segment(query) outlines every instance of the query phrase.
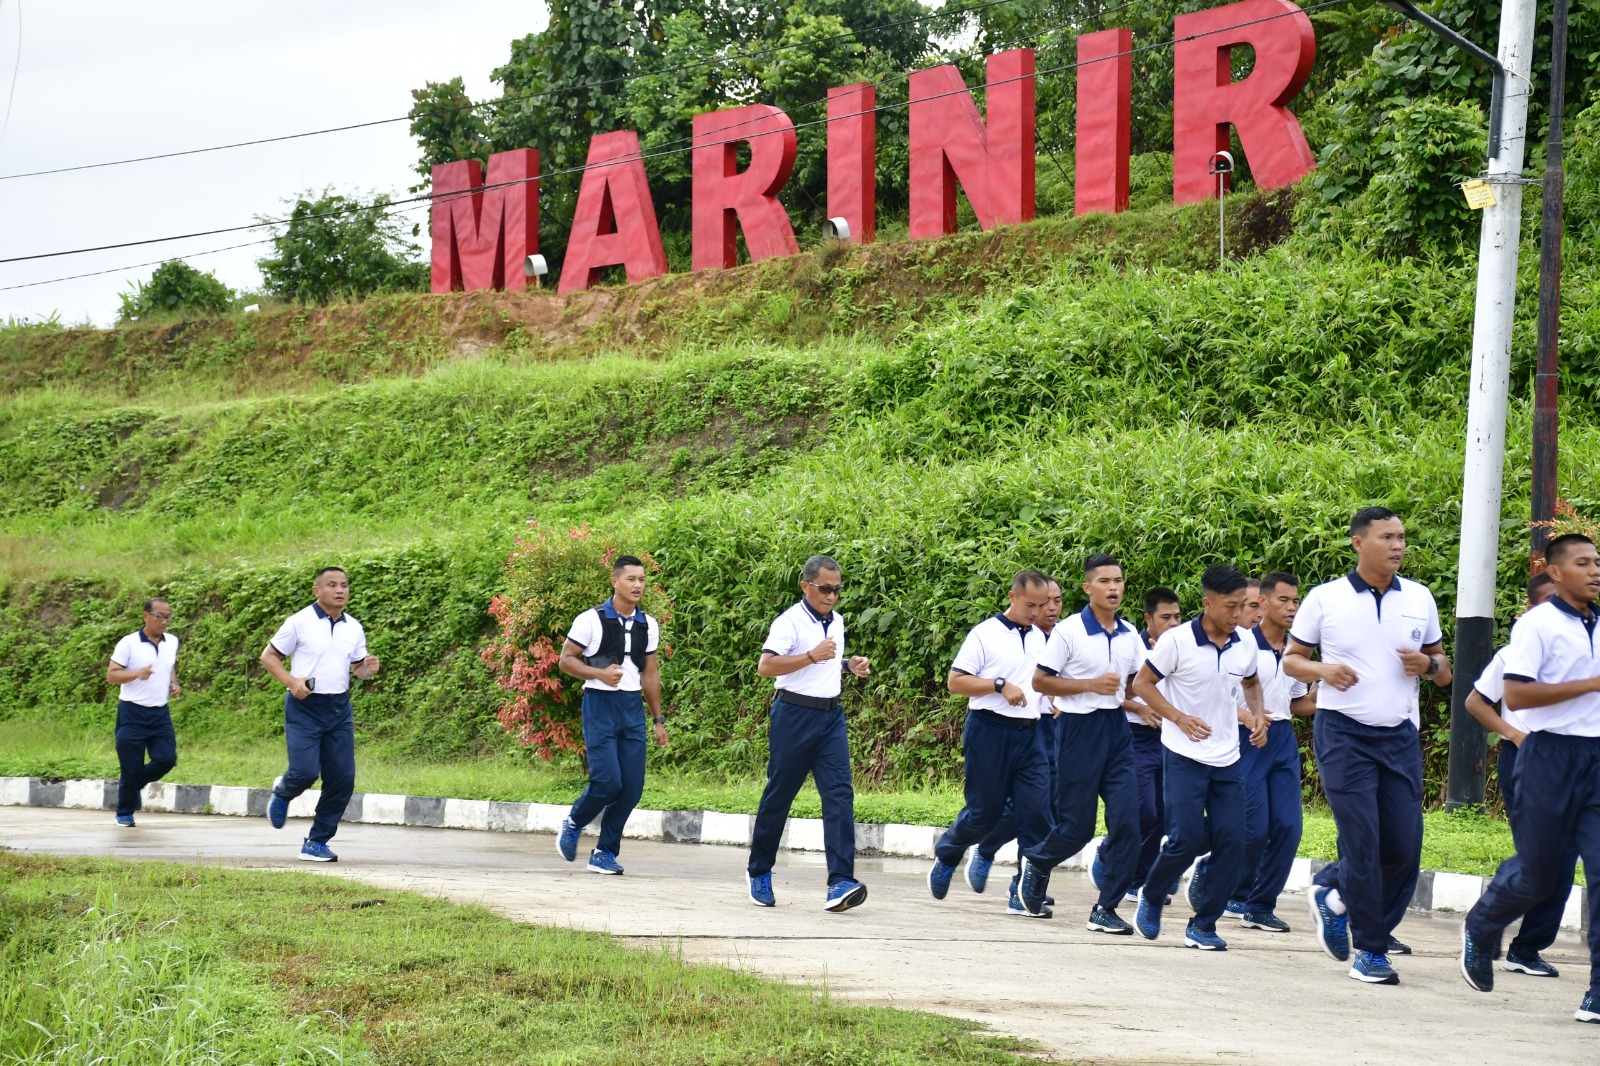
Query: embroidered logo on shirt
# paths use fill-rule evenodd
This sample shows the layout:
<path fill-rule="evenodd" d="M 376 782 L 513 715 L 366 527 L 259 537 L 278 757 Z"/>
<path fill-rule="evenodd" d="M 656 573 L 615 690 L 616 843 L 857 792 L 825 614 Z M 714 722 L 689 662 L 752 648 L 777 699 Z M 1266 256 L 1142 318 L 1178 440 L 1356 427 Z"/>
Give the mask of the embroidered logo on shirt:
<path fill-rule="evenodd" d="M 1421 630 L 1417 628 L 1413 628 L 1411 632 L 1411 640 L 1420 642 L 1422 638 Z"/>

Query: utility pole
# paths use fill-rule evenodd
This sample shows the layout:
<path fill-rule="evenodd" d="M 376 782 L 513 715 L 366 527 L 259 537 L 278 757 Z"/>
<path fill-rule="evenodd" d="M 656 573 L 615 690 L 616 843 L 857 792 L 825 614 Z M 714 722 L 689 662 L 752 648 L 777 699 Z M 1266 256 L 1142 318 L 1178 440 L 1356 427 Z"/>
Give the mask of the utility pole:
<path fill-rule="evenodd" d="M 1554 0 L 1552 18 L 1551 74 L 1546 168 L 1543 183 L 1543 208 L 1541 230 L 1541 252 L 1532 459 L 1532 519 L 1537 524 L 1553 518 L 1557 499 L 1559 351 L 1562 249 L 1564 233 L 1564 149 L 1563 136 L 1567 58 L 1569 0 Z M 1541 561 L 1550 536 L 1547 526 L 1533 525 L 1531 551 L 1534 563 Z"/>
<path fill-rule="evenodd" d="M 1501 13 L 1498 62 L 1508 76 L 1498 77 L 1504 91 L 1498 139 L 1491 119 L 1490 153 L 1485 179 L 1494 190 L 1497 203 L 1483 209 L 1472 347 L 1472 364 L 1465 446 L 1454 660 L 1457 683 L 1453 686 L 1446 802 L 1446 809 L 1483 803 L 1487 749 L 1484 731 L 1463 708 L 1471 687 L 1492 656 L 1495 638 L 1494 619 L 1511 346 L 1521 217 L 1523 169 L 1537 0 L 1504 0 Z"/>

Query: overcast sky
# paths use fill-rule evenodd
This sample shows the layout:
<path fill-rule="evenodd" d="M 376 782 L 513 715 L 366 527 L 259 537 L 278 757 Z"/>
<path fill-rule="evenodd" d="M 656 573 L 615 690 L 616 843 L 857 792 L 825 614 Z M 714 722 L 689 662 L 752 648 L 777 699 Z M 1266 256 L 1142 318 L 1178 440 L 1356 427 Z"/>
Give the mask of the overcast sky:
<path fill-rule="evenodd" d="M 271 3 L 206 0 L 0 0 L 0 109 L 17 69 L 15 96 L 0 146 L 0 175 L 214 145 L 404 115 L 410 106 L 409 90 L 461 74 L 474 101 L 497 93 L 488 73 L 507 59 L 511 40 L 544 27 L 546 8 L 533 0 L 275 0 Z M 0 258 L 249 224 L 258 215 L 280 217 L 284 200 L 310 187 L 402 193 L 414 181 L 415 146 L 403 123 L 184 158 L 0 182 Z M 257 231 L 0 266 L 0 287 L 115 268 L 99 277 L 0 292 L 0 318 L 59 316 L 64 323 L 111 322 L 120 293 L 154 267 L 120 268 L 265 237 Z M 258 246 L 191 259 L 237 289 L 258 286 Z"/>

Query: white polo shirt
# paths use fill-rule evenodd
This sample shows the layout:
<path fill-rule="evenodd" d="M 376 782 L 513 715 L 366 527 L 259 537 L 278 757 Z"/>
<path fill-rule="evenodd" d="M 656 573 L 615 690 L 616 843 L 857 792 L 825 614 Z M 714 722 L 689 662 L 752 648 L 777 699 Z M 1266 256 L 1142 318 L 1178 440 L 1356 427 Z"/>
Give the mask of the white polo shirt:
<path fill-rule="evenodd" d="M 1119 685 L 1115 693 L 1108 695 L 1092 692 L 1046 698 L 1047 702 L 1064 714 L 1084 714 L 1103 709 L 1120 709 L 1126 695 L 1128 677 L 1136 674 L 1145 659 L 1144 641 L 1133 627 L 1119 616 L 1115 617 L 1109 632 L 1098 620 L 1089 606 L 1058 621 L 1047 640 L 1037 667 L 1051 675 L 1072 680 L 1090 680 L 1113 672 L 1119 676 Z"/>
<path fill-rule="evenodd" d="M 1147 630 L 1141 630 L 1139 635 L 1141 648 L 1141 663 L 1147 661 L 1154 642 L 1149 640 Z M 1148 728 L 1144 720 L 1135 711 L 1125 710 L 1125 715 L 1130 725 Z M 1157 688 L 1165 696 L 1166 690 L 1164 683 L 1158 683 Z"/>
<path fill-rule="evenodd" d="M 1329 684 L 1319 685 L 1318 710 L 1335 710 L 1365 725 L 1391 728 L 1407 721 L 1419 725 L 1419 678 L 1406 675 L 1398 650 L 1404 648 L 1419 650 L 1442 640 L 1438 613 L 1432 593 L 1421 584 L 1396 576 L 1381 595 L 1355 572 L 1317 586 L 1306 596 L 1291 628 L 1290 638 L 1305 647 L 1320 647 L 1322 661 L 1350 666 L 1359 680 L 1344 692 Z"/>
<path fill-rule="evenodd" d="M 603 638 L 603 628 L 599 613 L 622 621 L 624 633 L 622 667 L 622 675 L 617 686 L 610 686 L 596 679 L 586 679 L 582 688 L 608 692 L 641 692 L 640 672 L 629 654 L 642 624 L 646 642 L 645 649 L 647 655 L 657 652 L 659 644 L 659 627 L 657 621 L 638 608 L 629 616 L 620 616 L 609 597 L 600 608 L 587 610 L 575 618 L 566 639 L 581 648 L 583 656 L 592 656 L 598 653 Z"/>
<path fill-rule="evenodd" d="M 805 600 L 801 599 L 773 621 L 763 645 L 763 651 L 780 656 L 805 654 L 828 638 L 836 644 L 834 658 L 820 661 L 774 679 L 775 688 L 780 696 L 785 692 L 822 699 L 834 699 L 840 696 L 845 658 L 845 623 L 841 612 L 834 610 L 824 617 L 815 612 Z"/>
<path fill-rule="evenodd" d="M 1162 720 L 1162 745 L 1181 756 L 1212 766 L 1225 767 L 1239 759 L 1237 702 L 1233 691 L 1244 679 L 1257 674 L 1256 647 L 1242 639 L 1238 628 L 1230 632 L 1224 645 L 1218 647 L 1204 631 L 1202 614 L 1188 623 L 1173 627 L 1159 638 L 1147 661 L 1154 675 L 1165 682 L 1164 695 L 1178 710 L 1207 722 L 1212 734 L 1199 742 L 1189 739 L 1174 722 Z"/>
<path fill-rule="evenodd" d="M 1045 650 L 1045 639 L 1037 627 L 1020 625 L 1002 614 L 997 614 L 976 625 L 965 638 L 951 667 L 953 671 L 987 679 L 1002 678 L 1023 690 L 1026 699 L 1020 707 L 1013 707 L 999 691 L 969 698 L 969 710 L 989 710 L 1003 716 L 1024 719 L 1039 719 L 1042 703 L 1032 685 L 1032 678 Z M 1058 621 L 1056 629 L 1060 630 L 1063 623 Z"/>
<path fill-rule="evenodd" d="M 1526 612 L 1513 627 L 1509 643 L 1504 653 L 1505 679 L 1555 684 L 1600 677 L 1600 660 L 1596 654 L 1595 634 L 1600 608 L 1590 602 L 1586 616 L 1558 596 Z M 1590 692 L 1552 705 L 1518 710 L 1517 727 L 1530 732 L 1549 732 L 1568 736 L 1600 737 L 1600 693 Z"/>
<path fill-rule="evenodd" d="M 314 693 L 318 695 L 347 693 L 350 686 L 350 667 L 367 657 L 367 645 L 362 625 L 346 611 L 333 620 L 316 602 L 288 617 L 269 643 L 281 655 L 290 660 L 290 675 L 298 679 L 314 678 Z"/>
<path fill-rule="evenodd" d="M 1499 709 L 1502 717 L 1515 728 L 1525 730 L 1521 720 L 1524 712 L 1509 710 L 1503 706 L 1505 686 L 1505 662 L 1504 655 L 1506 650 L 1503 646 L 1493 656 L 1472 687 L 1490 705 Z"/>
<path fill-rule="evenodd" d="M 1257 676 L 1261 685 L 1263 705 L 1272 721 L 1286 721 L 1292 719 L 1291 702 L 1310 691 L 1307 684 L 1291 677 L 1282 671 L 1282 652 L 1272 646 L 1259 625 L 1242 633 L 1242 637 L 1255 645 L 1257 650 Z"/>
<path fill-rule="evenodd" d="M 111 663 L 125 669 L 141 670 L 147 666 L 153 667 L 151 675 L 148 679 L 130 681 L 120 686 L 119 699 L 146 707 L 161 707 L 169 702 L 171 681 L 174 674 L 179 640 L 174 634 L 166 633 L 157 645 L 140 629 L 121 638 L 116 645 L 111 656 Z"/>

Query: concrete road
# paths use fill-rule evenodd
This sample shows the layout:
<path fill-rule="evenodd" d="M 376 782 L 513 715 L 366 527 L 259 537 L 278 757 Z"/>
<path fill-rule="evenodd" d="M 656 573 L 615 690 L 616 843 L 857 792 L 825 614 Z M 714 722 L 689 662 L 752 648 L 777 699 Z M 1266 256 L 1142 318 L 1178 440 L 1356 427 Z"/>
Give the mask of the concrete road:
<path fill-rule="evenodd" d="M 930 899 L 921 860 L 862 859 L 856 872 L 872 891 L 866 906 L 837 916 L 821 909 L 824 879 L 820 856 L 784 856 L 774 879 L 780 905 L 771 911 L 752 906 L 745 893 L 743 848 L 626 841 L 620 858 L 628 874 L 604 878 L 559 860 L 551 836 L 350 824 L 333 843 L 343 861 L 326 865 L 295 861 L 303 820 L 275 832 L 263 820 L 143 813 L 135 830 L 117 829 L 109 812 L 0 807 L 0 845 L 22 851 L 153 859 L 318 873 L 484 905 L 515 919 L 601 931 L 639 942 L 681 941 L 686 956 L 784 978 L 820 983 L 856 1002 L 939 1011 L 1041 1042 L 1062 1060 L 1103 1064 L 1270 1064 L 1502 1066 L 1536 1060 L 1542 1066 L 1600 1064 L 1600 1028 L 1570 1019 L 1586 988 L 1586 955 L 1576 938 L 1564 937 L 1547 956 L 1564 971 L 1558 981 L 1500 973 L 1495 994 L 1479 994 L 1466 987 L 1457 969 L 1458 922 L 1413 918 L 1398 932 L 1418 953 L 1396 961 L 1403 983 L 1396 987 L 1361 986 L 1314 945 L 1301 896 L 1286 897 L 1280 912 L 1296 929 L 1286 936 L 1220 925 L 1231 947 L 1227 953 L 1203 953 L 1183 947 L 1184 905 L 1172 907 L 1161 939 L 1113 938 L 1084 931 L 1091 889 L 1084 875 L 1059 874 L 1051 891 L 1062 902 L 1049 922 L 1004 913 L 1006 871 L 999 870 L 986 895 L 974 895 L 958 877 L 945 902 Z"/>

